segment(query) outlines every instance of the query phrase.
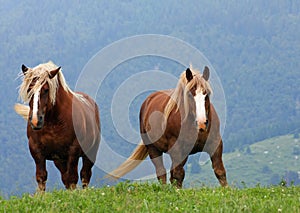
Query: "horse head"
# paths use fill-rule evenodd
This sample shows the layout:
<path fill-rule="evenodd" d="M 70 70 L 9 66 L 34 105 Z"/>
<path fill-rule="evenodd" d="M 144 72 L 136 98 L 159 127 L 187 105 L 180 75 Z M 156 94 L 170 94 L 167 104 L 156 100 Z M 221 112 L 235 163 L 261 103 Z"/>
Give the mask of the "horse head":
<path fill-rule="evenodd" d="M 188 91 L 192 100 L 194 107 L 194 117 L 199 130 L 200 131 L 207 131 L 209 125 L 210 109 L 210 99 L 211 89 L 208 82 L 209 76 L 209 69 L 206 65 L 205 67 L 202 75 L 198 73 L 196 73 L 189 68 L 186 69 L 185 74 L 186 82 L 187 80 L 186 88 Z"/>
<path fill-rule="evenodd" d="M 42 72 L 39 71 L 39 75 L 37 75 L 34 69 L 29 68 L 22 64 L 22 71 L 24 75 L 25 81 L 26 79 L 28 83 L 27 90 L 27 94 L 30 110 L 28 119 L 33 130 L 39 130 L 43 127 L 44 123 L 44 119 L 47 111 L 53 106 L 53 102 L 50 97 L 50 94 L 57 91 L 53 91 L 49 84 L 50 82 L 56 75 L 60 70 L 61 66 L 51 71 L 45 70 Z"/>

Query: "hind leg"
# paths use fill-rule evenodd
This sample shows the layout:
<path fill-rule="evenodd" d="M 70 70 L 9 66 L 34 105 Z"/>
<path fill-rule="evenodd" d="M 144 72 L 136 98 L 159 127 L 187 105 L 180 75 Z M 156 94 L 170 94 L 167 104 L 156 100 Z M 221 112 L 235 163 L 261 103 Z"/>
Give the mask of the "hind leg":
<path fill-rule="evenodd" d="M 65 183 L 65 187 L 68 189 L 76 189 L 76 187 L 78 180 L 78 165 L 79 157 L 81 152 L 80 147 L 76 146 L 69 147 L 67 162 L 66 160 L 67 171 L 63 174 L 62 179 L 63 177 L 63 182 Z"/>
<path fill-rule="evenodd" d="M 87 188 L 90 182 L 92 175 L 92 168 L 94 165 L 96 161 L 98 150 L 100 143 L 100 136 L 99 134 L 96 139 L 97 142 L 91 147 L 89 151 L 85 152 L 84 150 L 84 153 L 82 157 L 82 167 L 80 173 L 80 179 L 82 184 L 82 188 Z M 98 133 L 100 134 L 100 132 Z"/>
<path fill-rule="evenodd" d="M 163 164 L 163 160 L 162 156 L 163 152 L 159 151 L 157 148 L 152 145 L 148 145 L 147 147 L 150 158 L 155 167 L 157 178 L 162 184 L 166 184 L 166 170 Z"/>
<path fill-rule="evenodd" d="M 78 165 L 79 157 L 75 156 L 69 156 L 68 162 L 67 165 L 67 172 L 63 174 L 63 181 L 65 184 L 66 189 L 76 189 L 76 187 L 78 180 Z"/>
<path fill-rule="evenodd" d="M 82 158 L 83 165 L 81 170 L 80 172 L 80 176 L 82 184 L 82 188 L 87 188 L 89 184 L 91 176 L 92 176 L 92 168 L 94 164 L 94 162 L 89 159 L 85 154 Z"/>
<path fill-rule="evenodd" d="M 170 172 L 170 182 L 173 184 L 177 184 L 175 185 L 179 188 L 182 188 L 183 181 L 185 176 L 185 173 L 184 166 L 187 160 L 187 156 L 182 162 L 182 159 L 178 158 L 178 155 L 170 155 L 172 160 L 172 166 Z"/>
<path fill-rule="evenodd" d="M 64 160 L 56 159 L 58 160 L 54 160 L 54 163 L 56 167 L 57 167 L 61 174 L 61 178 L 64 185 L 68 184 L 66 183 L 64 178 L 63 178 L 66 173 L 67 169 L 66 161 Z"/>
<path fill-rule="evenodd" d="M 176 139 L 177 140 L 172 139 L 174 140 L 170 143 L 174 144 L 171 149 L 168 150 L 168 154 L 170 155 L 172 162 L 170 173 L 171 174 L 170 179 L 171 184 L 175 184 L 178 188 L 182 188 L 183 181 L 185 176 L 185 173 L 184 166 L 188 158 L 190 145 L 189 143 Z"/>
<path fill-rule="evenodd" d="M 88 152 L 82 156 L 82 168 L 80 172 L 80 177 L 82 184 L 82 188 L 87 188 L 90 182 L 90 181 L 92 174 L 92 167 L 93 167 L 96 160 L 96 158 L 98 150 L 99 144 L 97 144 Z"/>
<path fill-rule="evenodd" d="M 214 152 L 210 153 L 209 152 L 211 159 L 212 163 L 212 167 L 214 171 L 215 175 L 217 178 L 220 184 L 224 187 L 228 186 L 226 177 L 226 173 L 222 159 L 222 155 L 223 147 L 222 140 L 221 140 L 217 148 Z"/>

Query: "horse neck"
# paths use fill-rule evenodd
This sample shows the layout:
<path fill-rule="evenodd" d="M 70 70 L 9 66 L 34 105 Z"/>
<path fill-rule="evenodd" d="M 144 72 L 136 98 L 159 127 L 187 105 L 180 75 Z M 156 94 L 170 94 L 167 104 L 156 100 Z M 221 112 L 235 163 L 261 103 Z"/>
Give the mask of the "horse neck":
<path fill-rule="evenodd" d="M 183 116 L 182 119 L 185 120 L 194 120 L 196 116 L 195 106 L 189 101 L 191 101 L 189 96 L 187 96 L 185 97 L 184 91 L 182 91 L 180 101 L 178 104 L 179 110 L 182 116 Z"/>
<path fill-rule="evenodd" d="M 51 111 L 57 115 L 62 115 L 67 112 L 65 111 L 72 110 L 72 101 L 73 95 L 69 92 L 65 91 L 62 87 L 63 86 L 59 86 L 57 90 L 56 96 L 56 100 L 54 105 L 51 109 Z"/>

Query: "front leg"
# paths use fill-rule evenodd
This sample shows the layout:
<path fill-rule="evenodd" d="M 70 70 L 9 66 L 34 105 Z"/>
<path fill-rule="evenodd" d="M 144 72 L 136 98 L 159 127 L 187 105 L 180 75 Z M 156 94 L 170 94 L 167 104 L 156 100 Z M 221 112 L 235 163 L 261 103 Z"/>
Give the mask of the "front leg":
<path fill-rule="evenodd" d="M 30 145 L 30 151 L 33 158 L 35 162 L 36 166 L 36 180 L 38 184 L 38 188 L 37 191 L 40 192 L 44 192 L 46 189 L 47 174 L 46 165 L 46 158 L 42 155 L 41 151 L 40 151 L 36 145 L 35 147 L 33 143 L 29 143 Z"/>
<path fill-rule="evenodd" d="M 214 170 L 215 175 L 219 181 L 220 185 L 224 187 L 227 187 L 228 185 L 226 177 L 226 172 L 222 159 L 222 155 L 223 147 L 222 140 L 221 140 L 217 148 L 213 153 L 209 153 L 211 157 L 212 165 L 213 170 Z"/>
<path fill-rule="evenodd" d="M 47 173 L 46 166 L 46 161 L 44 158 L 43 162 L 41 162 L 38 164 L 36 164 L 36 180 L 38 184 L 38 191 L 43 192 L 46 190 Z"/>

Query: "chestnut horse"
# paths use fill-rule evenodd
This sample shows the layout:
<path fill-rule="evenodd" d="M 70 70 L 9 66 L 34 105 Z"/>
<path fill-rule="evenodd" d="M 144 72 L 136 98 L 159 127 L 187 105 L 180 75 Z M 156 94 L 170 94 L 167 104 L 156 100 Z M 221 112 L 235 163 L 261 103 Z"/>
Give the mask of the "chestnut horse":
<path fill-rule="evenodd" d="M 167 153 L 170 155 L 172 162 L 170 173 L 170 182 L 181 189 L 183 181 L 185 175 L 184 166 L 188 158 L 188 155 L 203 151 L 208 153 L 212 162 L 212 167 L 217 178 L 222 186 L 227 186 L 226 173 L 222 160 L 222 152 L 223 148 L 222 139 L 220 133 L 220 124 L 218 116 L 212 103 L 210 103 L 210 95 L 212 91 L 208 81 L 209 77 L 209 70 L 206 66 L 202 76 L 198 71 L 188 68 L 181 75 L 178 83 L 175 89 L 154 92 L 146 98 L 140 109 L 140 130 L 142 141 L 133 152 L 129 158 L 115 170 L 108 174 L 108 176 L 118 179 L 132 170 L 137 166 L 149 155 L 151 160 L 155 167 L 158 180 L 165 184 L 166 182 L 166 170 L 163 164 L 162 154 Z"/>
<path fill-rule="evenodd" d="M 25 103 L 29 103 L 29 107 L 26 105 L 16 104 L 15 107 L 16 112 L 28 120 L 27 127 L 27 135 L 29 142 L 29 148 L 36 165 L 36 179 L 39 191 L 45 191 L 47 177 L 46 160 L 52 160 L 61 173 L 62 181 L 67 189 L 75 189 L 78 181 L 78 162 L 80 157 L 82 157 L 82 168 L 80 172 L 80 176 L 83 188 L 88 187 L 92 173 L 92 168 L 96 159 L 97 152 L 100 141 L 100 124 L 98 106 L 89 96 L 83 93 L 76 93 L 71 90 L 66 83 L 60 67 L 50 62 L 36 66 L 33 68 L 29 68 L 22 64 L 22 71 L 23 81 L 20 87 L 19 92 L 20 97 Z"/>

